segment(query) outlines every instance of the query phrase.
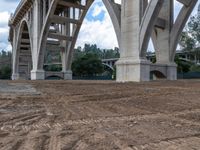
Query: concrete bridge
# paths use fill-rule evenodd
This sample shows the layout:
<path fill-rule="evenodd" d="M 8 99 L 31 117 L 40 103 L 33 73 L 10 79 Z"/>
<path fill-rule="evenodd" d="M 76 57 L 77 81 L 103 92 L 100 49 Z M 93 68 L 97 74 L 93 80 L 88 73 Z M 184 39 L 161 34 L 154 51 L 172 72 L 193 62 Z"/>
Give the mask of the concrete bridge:
<path fill-rule="evenodd" d="M 177 68 L 176 64 L 174 62 L 175 53 L 180 35 L 193 9 L 196 4 L 197 0 L 176 0 L 183 4 L 181 11 L 174 22 L 174 0 L 122 0 L 120 4 L 115 3 L 115 0 L 102 0 L 106 7 L 113 23 L 120 48 L 120 59 L 116 62 L 117 72 L 117 81 L 121 82 L 134 81 L 150 81 L 150 72 L 154 70 L 162 73 L 170 80 L 176 80 Z M 26 79 L 31 78 L 32 80 L 45 79 L 45 72 L 43 68 L 45 59 L 45 53 L 49 50 L 46 48 L 54 46 L 58 48 L 62 56 L 62 70 L 64 79 L 72 79 L 72 73 L 71 68 L 72 60 L 72 56 L 74 52 L 74 48 L 82 23 L 88 10 L 94 1 L 95 0 L 22 0 L 9 21 L 10 28 L 9 39 L 13 48 L 13 70 L 12 79 L 15 80 L 24 78 Z M 156 53 L 157 63 L 152 65 L 146 58 L 147 48 L 150 38 L 152 38 Z M 57 42 L 57 44 L 52 44 L 53 40 Z"/>
<path fill-rule="evenodd" d="M 56 72 L 46 71 L 45 74 L 45 79 L 50 79 L 48 78 L 56 77 L 62 79 L 64 79 L 64 73 L 62 72 Z"/>
<path fill-rule="evenodd" d="M 102 64 L 106 66 L 112 70 L 114 70 L 114 65 L 115 67 L 116 63 L 119 59 L 120 58 L 111 58 L 109 59 L 102 59 Z"/>

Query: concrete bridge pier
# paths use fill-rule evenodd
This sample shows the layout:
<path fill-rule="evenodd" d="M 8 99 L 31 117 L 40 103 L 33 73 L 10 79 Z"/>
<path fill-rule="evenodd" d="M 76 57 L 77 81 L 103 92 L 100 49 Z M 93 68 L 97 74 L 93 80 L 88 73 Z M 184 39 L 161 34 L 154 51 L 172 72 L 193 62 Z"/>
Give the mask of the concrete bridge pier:
<path fill-rule="evenodd" d="M 61 50 L 62 48 L 61 52 L 62 66 L 63 79 L 66 80 L 72 80 L 72 75 L 71 66 L 69 69 L 68 65 L 69 67 L 68 62 L 69 64 L 68 59 L 69 59 L 68 56 L 68 52 L 70 51 L 71 41 L 69 41 L 61 40 Z M 71 30 L 70 24 L 64 24 L 63 26 L 62 24 L 62 29 L 61 31 L 62 35 L 66 35 L 66 36 L 70 37 L 70 33 L 72 29 Z M 64 10 L 62 16 L 62 17 L 66 17 L 70 18 L 71 14 L 73 17 L 74 20 L 75 18 L 74 19 L 75 15 L 75 11 L 71 12 L 69 8 L 66 8 L 65 12 Z"/>
<path fill-rule="evenodd" d="M 172 0 L 166 0 L 168 1 L 164 1 L 163 6 L 158 16 L 158 20 L 157 23 L 154 27 L 153 31 L 152 32 L 152 38 L 155 49 L 156 55 L 156 65 L 153 66 L 159 66 L 160 69 L 158 70 L 165 70 L 163 74 L 167 80 L 177 80 L 177 66 L 175 62 L 174 61 L 174 57 L 169 55 L 172 51 L 170 51 L 171 41 L 171 31 L 173 27 L 174 17 L 174 1 Z M 175 49 L 173 51 L 176 51 L 176 47 Z M 156 68 L 153 69 L 156 71 Z"/>
<path fill-rule="evenodd" d="M 132 1 L 128 0 L 124 0 L 123 2 L 122 0 L 121 10 L 122 8 L 121 15 L 121 33 L 120 54 L 120 58 L 118 62 L 116 63 L 117 69 L 117 81 L 120 82 L 125 82 L 132 81 L 136 82 L 145 81 L 149 81 L 150 79 L 150 63 L 146 58 L 146 52 L 148 44 L 154 24 L 156 20 L 158 13 L 162 6 L 163 1 L 152 0 L 149 4 L 147 0 L 136 0 Z"/>
<path fill-rule="evenodd" d="M 33 25 L 32 28 L 33 34 L 32 49 L 33 65 L 33 69 L 31 71 L 31 80 L 44 80 L 45 78 L 45 71 L 43 69 L 44 60 L 43 59 L 39 59 L 41 58 L 39 53 L 38 53 L 40 45 L 41 32 L 44 20 L 43 20 L 41 7 L 41 1 L 34 1 L 33 4 L 33 12 L 32 10 L 33 16 L 32 21 Z M 44 50 L 46 45 L 42 47 Z"/>
<path fill-rule="evenodd" d="M 44 80 L 45 78 L 45 72 L 42 68 L 42 70 L 32 70 L 31 73 L 31 80 Z"/>
<path fill-rule="evenodd" d="M 152 34 L 152 40 L 155 48 L 157 63 L 156 61 L 156 66 L 160 66 L 161 70 L 165 69 L 166 70 L 164 76 L 165 74 L 166 79 L 171 80 L 177 80 L 177 64 L 174 62 L 176 50 L 181 33 L 193 9 L 197 2 L 197 0 L 179 0 L 179 2 L 183 4 L 183 5 L 180 12 L 179 12 L 178 16 L 175 21 L 174 14 L 174 0 L 165 0 L 163 4 L 163 6 L 159 13 L 157 22 L 154 27 Z"/>
<path fill-rule="evenodd" d="M 176 20 L 174 22 L 174 0 L 150 0 L 152 1 L 144 0 L 136 0 L 132 1 L 128 0 L 123 0 L 121 7 L 121 27 L 120 60 L 116 63 L 117 69 L 117 82 L 125 82 L 132 81 L 136 82 L 145 81 L 150 81 L 150 72 L 159 72 L 163 74 L 167 80 L 177 80 L 177 66 L 174 61 L 176 50 L 181 33 L 191 13 L 197 2 L 197 0 L 177 0 L 183 5 Z M 146 60 L 146 54 L 149 41 L 151 37 L 153 41 L 156 53 L 157 60 L 156 64 L 152 64 Z"/>
<path fill-rule="evenodd" d="M 13 79 L 11 80 L 19 80 L 19 74 L 15 73 L 13 73 L 11 78 Z"/>

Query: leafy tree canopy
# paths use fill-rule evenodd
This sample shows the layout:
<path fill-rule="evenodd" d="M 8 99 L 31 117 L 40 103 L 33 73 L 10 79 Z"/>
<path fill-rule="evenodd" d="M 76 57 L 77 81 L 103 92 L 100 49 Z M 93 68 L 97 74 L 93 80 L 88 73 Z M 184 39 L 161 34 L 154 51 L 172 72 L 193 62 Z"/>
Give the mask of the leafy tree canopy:
<path fill-rule="evenodd" d="M 75 60 L 74 61 L 72 65 L 72 70 L 75 76 L 94 76 L 103 72 L 103 66 L 101 60 L 96 54 L 90 53 L 86 53 L 86 54 L 79 57 Z"/>
<path fill-rule="evenodd" d="M 192 16 L 189 21 L 184 30 L 182 33 L 180 40 L 180 44 L 183 48 L 184 49 L 188 51 L 190 51 L 200 46 L 200 9 L 199 9 L 196 15 Z"/>
<path fill-rule="evenodd" d="M 11 75 L 11 60 L 12 54 L 11 52 L 7 52 L 3 50 L 1 50 L 0 53 L 0 79 L 10 79 Z"/>
<path fill-rule="evenodd" d="M 85 44 L 84 48 L 79 47 L 76 49 L 75 50 L 74 56 L 74 60 L 79 57 L 84 55 L 90 53 L 97 55 L 99 58 L 100 59 L 106 59 L 115 58 L 119 58 L 119 48 L 109 49 L 102 49 L 98 48 L 96 44 L 91 45 L 89 44 Z"/>

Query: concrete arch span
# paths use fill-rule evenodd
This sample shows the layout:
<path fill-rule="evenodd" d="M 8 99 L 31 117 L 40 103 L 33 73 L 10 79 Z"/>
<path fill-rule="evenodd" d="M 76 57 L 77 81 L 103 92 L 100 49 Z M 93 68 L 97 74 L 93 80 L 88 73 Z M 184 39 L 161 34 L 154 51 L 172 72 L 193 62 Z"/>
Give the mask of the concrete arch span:
<path fill-rule="evenodd" d="M 30 73 L 32 69 L 32 41 L 30 35 L 30 27 L 27 20 L 22 20 L 19 26 L 19 30 L 18 30 L 16 38 L 17 39 L 16 46 L 15 44 L 16 48 L 14 52 L 13 50 L 13 64 L 12 71 L 13 69 L 12 79 L 14 80 L 19 79 L 23 79 L 25 80 L 30 79 Z"/>
<path fill-rule="evenodd" d="M 169 64 L 173 62 L 175 57 L 176 50 L 181 34 L 190 15 L 197 2 L 197 0 L 176 0 L 182 4 L 182 7 L 176 19 L 176 21 L 174 17 L 174 0 L 167 0 L 169 1 L 164 1 L 164 6 L 166 7 L 162 7 L 158 16 L 158 20 L 156 26 L 154 26 L 153 30 L 152 35 L 151 35 L 156 54 L 157 63 L 160 64 Z"/>
<path fill-rule="evenodd" d="M 62 59 L 62 72 L 66 73 L 65 79 L 72 79 L 72 74 L 71 69 L 72 59 L 74 51 L 74 47 L 76 43 L 79 32 L 83 21 L 88 11 L 92 4 L 93 4 L 94 0 L 85 0 L 70 2 L 66 2 L 59 0 L 52 0 L 48 7 L 49 8 L 46 14 L 44 22 L 41 31 L 41 35 L 39 41 L 39 49 L 37 57 L 37 64 L 34 68 L 32 72 L 32 79 L 40 79 L 44 78 L 44 73 L 43 68 L 45 52 L 48 38 L 56 39 L 59 40 L 59 48 L 57 48 L 61 51 Z M 113 23 L 114 29 L 115 29 L 118 42 L 120 41 L 120 23 L 121 5 L 117 4 L 112 0 L 108 1 L 109 0 L 102 0 L 107 9 Z"/>
<path fill-rule="evenodd" d="M 111 66 L 105 63 L 103 63 L 101 64 L 108 68 L 112 71 L 114 71 L 114 68 Z"/>
<path fill-rule="evenodd" d="M 45 74 L 45 79 L 49 80 L 54 79 L 64 79 L 64 74 L 61 72 L 56 72 L 46 71 Z"/>
<path fill-rule="evenodd" d="M 102 1 L 104 4 L 107 10 L 112 21 L 113 25 L 117 38 L 119 44 L 120 46 L 120 38 L 121 34 L 120 30 L 121 22 L 121 7 L 120 5 L 115 3 L 114 0 L 102 0 Z M 66 67 L 67 69 L 65 70 L 71 70 L 72 58 L 74 52 L 74 48 L 79 32 L 78 30 L 76 37 L 76 39 L 74 43 L 72 43 L 71 47 L 67 54 L 67 58 L 66 61 L 67 59 Z M 88 8 L 88 11 L 89 9 L 94 1 L 93 0 Z M 82 20 L 82 23 L 85 17 L 87 12 L 86 12 Z M 70 76 L 72 75 L 68 75 L 68 77 Z M 71 78 L 72 77 L 68 78 L 71 79 Z"/>
<path fill-rule="evenodd" d="M 157 70 L 154 70 L 150 72 L 150 80 L 157 80 L 162 79 L 166 79 L 166 76 L 161 72 Z"/>

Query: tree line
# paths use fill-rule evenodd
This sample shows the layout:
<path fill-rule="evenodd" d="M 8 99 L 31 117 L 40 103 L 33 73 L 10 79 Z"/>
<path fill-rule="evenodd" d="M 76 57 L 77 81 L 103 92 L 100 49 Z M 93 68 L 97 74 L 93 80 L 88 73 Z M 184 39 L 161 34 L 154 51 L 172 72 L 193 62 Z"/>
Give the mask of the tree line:
<path fill-rule="evenodd" d="M 12 53 L 10 52 L 6 52 L 5 50 L 1 50 L 0 53 L 0 79 L 10 79 L 11 77 L 11 63 Z"/>
<path fill-rule="evenodd" d="M 200 70 L 200 34 L 200 6 L 199 4 L 199 8 L 196 15 L 191 16 L 183 32 L 182 32 L 179 44 L 183 52 L 185 52 L 189 54 L 190 59 L 191 59 L 195 62 L 193 63 L 186 63 L 185 61 L 185 65 L 181 68 L 179 67 L 180 71 L 182 69 L 184 73 L 185 72 L 190 72 L 188 71 L 195 72 L 199 72 Z M 178 64 L 182 63 L 181 62 L 179 59 Z M 176 59 L 178 59 L 177 57 Z"/>
<path fill-rule="evenodd" d="M 112 70 L 111 70 L 105 66 L 102 65 L 102 59 L 119 58 L 119 50 L 118 48 L 110 49 L 102 49 L 98 48 L 96 44 L 91 44 L 93 45 L 87 44 L 86 45 L 85 43 L 84 48 L 79 47 L 76 49 L 75 50 L 73 59 L 72 68 L 73 75 L 78 76 L 96 76 L 101 74 L 104 73 L 104 75 L 111 75 L 113 74 Z"/>

